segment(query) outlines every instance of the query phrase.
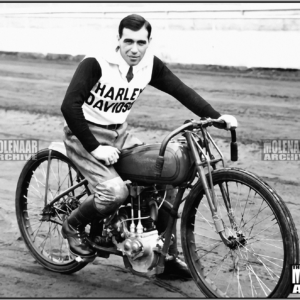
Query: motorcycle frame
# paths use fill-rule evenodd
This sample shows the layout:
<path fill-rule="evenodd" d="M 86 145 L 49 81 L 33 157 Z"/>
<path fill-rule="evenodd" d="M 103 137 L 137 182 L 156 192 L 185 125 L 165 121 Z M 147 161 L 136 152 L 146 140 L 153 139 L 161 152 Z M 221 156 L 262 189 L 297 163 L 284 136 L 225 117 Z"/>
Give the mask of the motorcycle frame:
<path fill-rule="evenodd" d="M 196 173 L 198 173 L 212 214 L 216 229 L 224 243 L 229 246 L 231 242 L 225 237 L 225 231 L 222 220 L 218 214 L 215 192 L 214 191 L 212 177 L 212 169 L 216 169 L 216 163 L 222 162 L 224 168 L 225 166 L 224 158 L 220 150 L 204 126 L 200 128 L 205 146 L 205 152 L 202 146 L 196 141 L 195 136 L 200 138 L 198 134 L 199 128 L 190 130 L 192 126 L 199 125 L 199 122 L 192 121 L 180 127 L 169 134 L 164 140 L 162 144 L 160 154 L 163 153 L 170 139 L 179 133 L 184 132 L 183 136 L 185 136 L 188 146 L 191 152 L 191 157 L 195 164 L 194 168 L 191 168 L 191 174 L 195 174 L 194 175 L 190 182 L 194 180 Z M 178 213 L 180 205 L 186 199 L 182 200 L 188 182 L 185 182 L 178 187 L 178 191 L 172 207 L 169 211 L 169 218 L 167 227 L 164 233 L 165 242 L 161 250 L 156 273 L 158 274 L 164 272 L 164 262 L 167 255 L 174 227 L 176 223 L 176 219 L 179 218 Z M 44 212 L 55 203 L 65 196 L 72 192 L 77 188 L 84 184 L 89 194 L 88 183 L 87 179 L 83 179 L 78 182 L 56 196 L 50 203 L 46 205 L 43 211 Z M 122 252 L 111 248 L 101 247 L 90 241 L 91 244 L 97 249 L 102 252 L 123 256 Z M 222 183 L 220 187 L 225 204 L 229 214 L 231 213 L 231 208 L 229 195 Z M 221 157 L 216 159 L 215 159 L 211 153 L 209 146 L 210 141 Z M 48 180 L 51 160 L 51 154 L 52 150 L 49 150 L 48 165 L 46 177 Z M 209 182 L 211 189 L 209 188 L 204 168 L 205 166 L 207 167 Z M 45 190 L 46 192 L 48 188 L 48 181 L 47 179 Z M 234 217 L 230 219 L 234 225 Z M 205 158 L 201 159 L 200 153 Z M 46 194 L 45 192 L 45 201 L 47 201 Z M 208 120 L 205 124 L 209 124 Z M 193 171 L 196 167 L 196 172 Z"/>
<path fill-rule="evenodd" d="M 193 160 L 195 165 L 193 169 L 196 168 L 196 172 L 192 171 L 196 176 L 197 171 L 200 177 L 199 180 L 201 181 L 212 215 L 215 225 L 215 227 L 225 245 L 229 246 L 231 243 L 225 235 L 225 231 L 222 220 L 218 214 L 216 198 L 212 178 L 212 169 L 216 170 L 216 164 L 221 161 L 224 169 L 225 165 L 224 156 L 210 135 L 205 128 L 201 127 L 201 131 L 206 150 L 205 152 L 202 146 L 196 141 L 195 136 L 200 138 L 197 133 L 197 130 L 193 131 L 187 131 L 182 135 L 186 137 L 187 144 L 191 152 L 191 157 Z M 167 228 L 164 235 L 165 239 L 157 267 L 157 274 L 164 272 L 164 263 L 167 253 L 176 219 L 178 218 L 178 212 L 180 204 L 186 200 L 182 200 L 185 190 L 187 186 L 187 182 L 185 182 L 177 188 L 179 189 L 172 207 L 169 213 L 170 214 Z M 231 210 L 231 205 L 229 195 L 222 183 L 221 188 L 223 198 L 228 211 L 229 213 Z M 220 158 L 215 159 L 211 153 L 209 146 L 210 141 L 220 156 Z M 178 133 L 176 129 L 164 140 L 163 144 L 168 142 L 172 137 Z M 204 168 L 206 165 L 211 189 L 209 189 Z M 201 153 L 205 159 L 201 160 L 200 153 Z M 234 215 L 231 222 L 235 224 Z M 193 125 L 192 122 L 188 125 Z M 195 176 L 190 181 L 194 180 Z"/>

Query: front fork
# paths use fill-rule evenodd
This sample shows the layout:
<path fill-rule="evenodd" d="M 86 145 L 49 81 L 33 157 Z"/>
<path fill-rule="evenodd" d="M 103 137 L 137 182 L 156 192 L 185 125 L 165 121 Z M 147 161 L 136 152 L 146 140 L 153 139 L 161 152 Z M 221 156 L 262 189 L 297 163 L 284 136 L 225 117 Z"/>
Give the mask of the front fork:
<path fill-rule="evenodd" d="M 222 158 L 218 159 L 210 160 L 210 157 L 204 153 L 203 149 L 198 145 L 191 132 L 186 132 L 185 135 L 192 154 L 192 156 L 195 162 L 197 170 L 200 176 L 212 215 L 214 222 L 216 230 L 220 236 L 225 245 L 229 247 L 232 245 L 232 241 L 228 240 L 225 234 L 225 229 L 223 224 L 223 220 L 219 216 L 217 206 L 216 198 L 214 190 L 211 172 L 211 163 L 215 163 L 223 159 L 221 152 L 219 150 L 209 135 L 209 137 L 212 142 L 220 154 Z M 164 269 L 164 263 L 167 253 L 171 238 L 172 233 L 176 218 L 178 218 L 178 210 L 185 191 L 185 187 L 180 187 L 177 194 L 172 208 L 170 212 L 169 223 L 165 232 L 165 242 L 163 246 L 157 267 L 157 274 L 162 273 Z M 237 231 L 237 227 L 231 205 L 230 197 L 228 192 L 228 186 L 225 187 L 223 183 L 219 185 L 222 195 L 227 211 L 230 222 L 233 228 Z M 204 170 L 203 164 L 207 163 L 209 178 L 211 189 L 209 189 L 208 184 Z M 206 162 L 202 162 L 200 158 L 198 150 L 195 148 L 198 146 L 203 155 L 206 159 Z"/>
<path fill-rule="evenodd" d="M 226 246 L 231 246 L 232 242 L 228 240 L 225 234 L 225 230 L 223 222 L 218 213 L 216 197 L 213 184 L 212 177 L 212 169 L 211 162 L 209 154 L 207 156 L 201 147 L 197 145 L 197 143 L 191 132 L 186 132 L 185 136 L 190 147 L 193 158 L 202 183 L 207 200 L 211 211 L 215 226 L 217 232 Z M 237 230 L 236 221 L 235 223 L 234 217 L 231 206 L 229 195 L 226 191 L 224 184 L 221 184 L 220 187 L 222 195 L 228 214 L 231 223 L 234 229 Z M 210 185 L 211 188 L 209 188 L 204 169 L 203 165 L 207 163 L 208 172 Z M 206 161 L 204 162 L 201 161 L 198 150 L 196 148 L 196 144 L 204 157 L 205 157 Z"/>

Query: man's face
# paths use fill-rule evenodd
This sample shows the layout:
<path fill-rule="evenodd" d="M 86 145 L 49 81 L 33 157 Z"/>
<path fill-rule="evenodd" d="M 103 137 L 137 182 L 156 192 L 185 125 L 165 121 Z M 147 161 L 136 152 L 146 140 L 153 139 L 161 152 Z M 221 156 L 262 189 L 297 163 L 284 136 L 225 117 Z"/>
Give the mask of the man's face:
<path fill-rule="evenodd" d="M 144 26 L 139 31 L 133 31 L 127 28 L 123 28 L 123 32 L 122 37 L 118 37 L 120 50 L 121 55 L 128 65 L 133 66 L 137 66 L 144 56 L 151 40 L 152 39 L 148 40 L 148 32 Z"/>

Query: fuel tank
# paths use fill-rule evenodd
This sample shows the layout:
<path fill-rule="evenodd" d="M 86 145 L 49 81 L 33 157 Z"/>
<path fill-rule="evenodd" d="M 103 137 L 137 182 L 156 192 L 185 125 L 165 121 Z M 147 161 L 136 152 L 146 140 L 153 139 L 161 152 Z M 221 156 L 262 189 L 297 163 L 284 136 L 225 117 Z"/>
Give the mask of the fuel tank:
<path fill-rule="evenodd" d="M 161 177 L 155 177 L 155 166 L 157 157 L 158 157 L 161 144 L 160 143 L 150 144 L 139 146 L 129 150 L 123 150 L 118 161 L 114 166 L 120 177 L 124 180 L 129 180 L 145 184 L 149 183 L 166 184 L 178 185 L 187 180 L 192 170 L 192 162 L 190 158 L 189 151 L 186 144 L 177 142 L 170 142 L 166 148 L 164 164 Z"/>

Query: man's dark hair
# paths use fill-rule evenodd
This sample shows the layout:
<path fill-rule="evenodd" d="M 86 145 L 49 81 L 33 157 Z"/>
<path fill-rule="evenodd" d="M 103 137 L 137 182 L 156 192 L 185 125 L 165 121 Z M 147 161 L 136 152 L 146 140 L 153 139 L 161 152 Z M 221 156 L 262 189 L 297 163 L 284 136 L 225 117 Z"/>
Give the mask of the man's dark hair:
<path fill-rule="evenodd" d="M 120 38 L 122 37 L 124 27 L 134 31 L 138 31 L 139 30 L 144 26 L 148 32 L 148 41 L 152 33 L 151 32 L 152 28 L 149 22 L 142 17 L 142 16 L 135 14 L 133 14 L 129 15 L 120 21 L 119 29 L 120 30 L 118 30 Z"/>

